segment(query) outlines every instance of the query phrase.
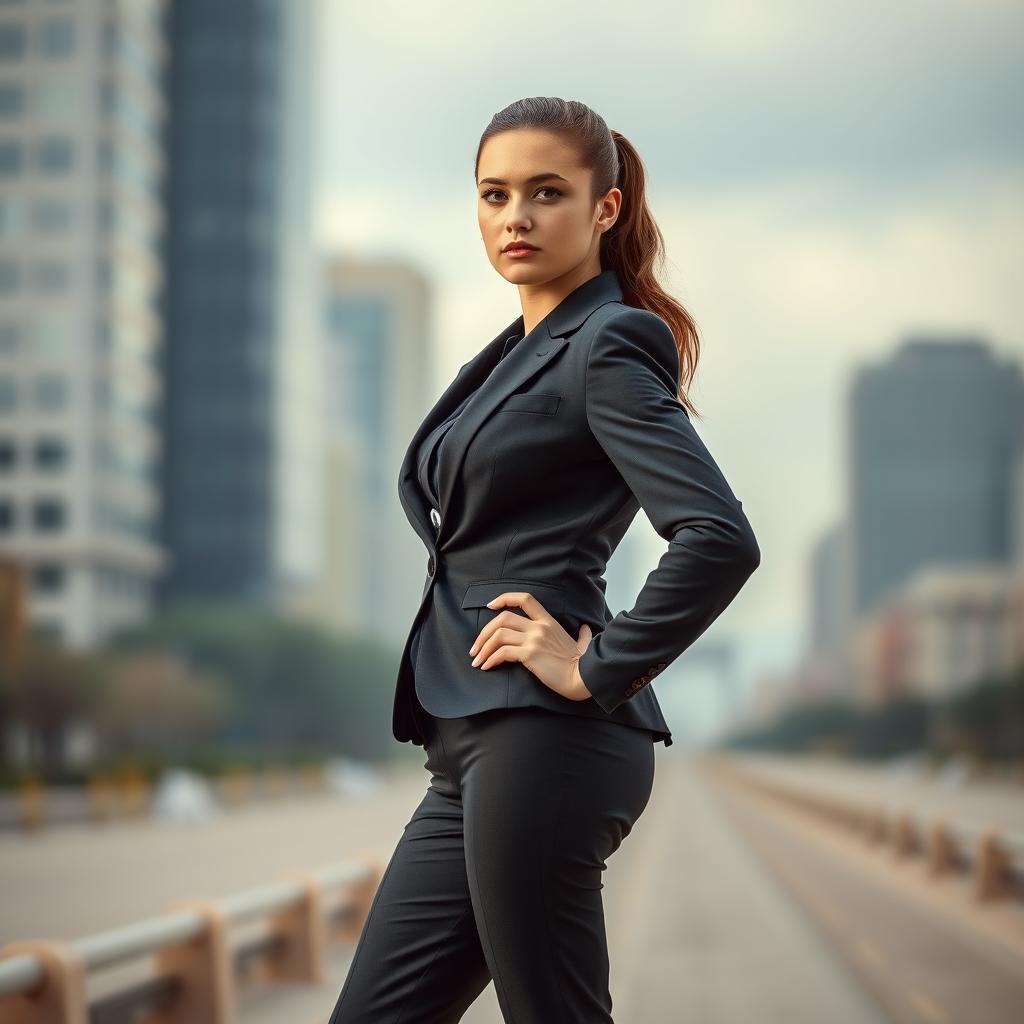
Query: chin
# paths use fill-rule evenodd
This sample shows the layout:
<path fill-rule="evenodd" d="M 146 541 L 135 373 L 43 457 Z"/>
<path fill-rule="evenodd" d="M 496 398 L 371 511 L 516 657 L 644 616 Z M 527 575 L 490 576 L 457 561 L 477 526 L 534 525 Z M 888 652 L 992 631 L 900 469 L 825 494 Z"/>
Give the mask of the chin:
<path fill-rule="evenodd" d="M 523 265 L 507 260 L 503 260 L 503 265 L 499 268 L 499 272 L 508 281 L 519 284 L 543 282 L 551 278 L 551 273 L 539 265 L 535 259 L 521 261 Z"/>

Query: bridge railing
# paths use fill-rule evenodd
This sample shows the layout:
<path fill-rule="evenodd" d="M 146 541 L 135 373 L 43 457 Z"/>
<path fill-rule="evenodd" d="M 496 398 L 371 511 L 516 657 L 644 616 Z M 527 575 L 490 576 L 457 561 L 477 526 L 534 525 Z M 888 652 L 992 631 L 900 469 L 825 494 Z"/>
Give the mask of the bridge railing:
<path fill-rule="evenodd" d="M 290 874 L 279 881 L 213 901 L 186 901 L 163 915 L 73 941 L 19 940 L 0 948 L 0 1024 L 122 1024 L 144 1020 L 149 1024 L 232 1024 L 236 1019 L 236 996 L 243 987 L 280 982 L 325 983 L 328 946 L 357 940 L 385 866 L 374 858 L 360 858 L 315 870 Z M 87 991 L 89 974 L 150 956 L 151 969 L 146 978 L 91 999 Z M 263 933 L 245 941 L 233 941 L 236 927 L 263 922 Z"/>
<path fill-rule="evenodd" d="M 893 853 L 897 859 L 921 858 L 929 876 L 937 879 L 956 871 L 970 876 L 973 894 L 980 901 L 1024 898 L 1024 833 L 1007 830 L 994 825 L 961 819 L 957 821 L 868 797 L 857 798 L 846 792 L 834 791 L 821 782 L 784 777 L 744 762 L 742 757 L 715 755 L 704 762 L 722 778 L 813 815 Z"/>

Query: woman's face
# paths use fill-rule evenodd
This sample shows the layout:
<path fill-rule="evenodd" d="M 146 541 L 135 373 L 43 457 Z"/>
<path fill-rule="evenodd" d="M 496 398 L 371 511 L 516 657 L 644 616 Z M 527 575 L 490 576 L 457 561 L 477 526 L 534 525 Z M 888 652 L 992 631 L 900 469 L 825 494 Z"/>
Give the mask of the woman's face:
<path fill-rule="evenodd" d="M 479 226 L 490 262 L 503 277 L 514 284 L 540 284 L 567 274 L 591 259 L 599 269 L 598 248 L 601 236 L 615 221 L 621 200 L 621 190 L 612 187 L 606 196 L 591 203 L 591 170 L 578 167 L 576 150 L 554 133 L 538 129 L 515 129 L 490 137 L 480 152 L 477 183 Z M 510 242 L 527 241 L 538 249 L 525 256 L 515 256 L 503 251 Z"/>

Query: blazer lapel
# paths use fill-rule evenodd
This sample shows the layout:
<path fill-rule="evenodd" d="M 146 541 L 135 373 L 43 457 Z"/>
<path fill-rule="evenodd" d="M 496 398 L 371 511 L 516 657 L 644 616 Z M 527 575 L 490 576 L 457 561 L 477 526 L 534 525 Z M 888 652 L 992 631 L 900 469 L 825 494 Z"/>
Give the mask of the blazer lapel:
<path fill-rule="evenodd" d="M 522 315 L 467 366 L 467 384 L 457 389 L 458 397 L 446 393 L 448 411 L 474 386 L 480 386 L 450 429 L 438 466 L 441 531 L 437 539 L 439 545 L 451 532 L 452 524 L 447 515 L 452 491 L 468 447 L 474 435 L 502 401 L 546 367 L 568 344 L 568 337 L 600 306 L 611 301 L 622 301 L 622 290 L 614 270 L 606 270 L 583 283 L 567 296 L 495 365 L 505 340 L 517 325 L 521 329 L 524 321 Z M 441 421 L 432 414 L 433 424 Z"/>
<path fill-rule="evenodd" d="M 399 498 L 412 525 L 428 547 L 433 547 L 435 532 L 429 518 L 429 505 L 417 481 L 417 452 L 424 438 L 471 392 L 478 387 L 491 371 L 498 360 L 508 337 L 523 330 L 523 317 L 519 316 L 463 366 L 429 411 L 413 435 L 404 455 L 399 472 Z"/>

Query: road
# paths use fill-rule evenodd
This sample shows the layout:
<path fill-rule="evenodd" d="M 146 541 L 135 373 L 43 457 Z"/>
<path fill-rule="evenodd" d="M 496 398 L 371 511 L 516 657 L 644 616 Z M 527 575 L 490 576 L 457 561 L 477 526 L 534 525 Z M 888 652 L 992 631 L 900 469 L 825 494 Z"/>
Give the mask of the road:
<path fill-rule="evenodd" d="M 1024 1000 L 1024 911 L 973 907 L 952 881 L 939 893 L 868 851 L 772 802 L 721 780 L 684 754 L 659 752 L 654 793 L 644 815 L 608 865 L 604 881 L 615 1018 L 621 1024 L 811 1024 L 882 1024 L 888 1022 L 1002 1024 Z M 229 813 L 210 825 L 189 827 L 146 824 L 58 828 L 33 837 L 0 836 L 0 876 L 4 890 L 0 941 L 29 936 L 72 938 L 157 914 L 178 898 L 222 896 L 272 880 L 286 872 L 320 866 L 365 851 L 386 860 L 427 784 L 426 772 L 416 768 L 396 775 L 373 801 L 309 796 Z M 323 987 L 295 986 L 245 992 L 240 1003 L 241 1024 L 277 1024 L 280 1020 L 326 1024 L 347 969 L 350 949 L 333 949 L 329 980 Z M 465 1024 L 501 1024 L 492 985 L 464 1017 Z"/>

